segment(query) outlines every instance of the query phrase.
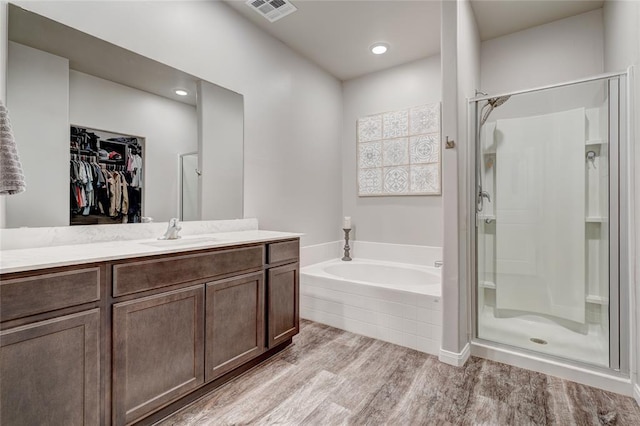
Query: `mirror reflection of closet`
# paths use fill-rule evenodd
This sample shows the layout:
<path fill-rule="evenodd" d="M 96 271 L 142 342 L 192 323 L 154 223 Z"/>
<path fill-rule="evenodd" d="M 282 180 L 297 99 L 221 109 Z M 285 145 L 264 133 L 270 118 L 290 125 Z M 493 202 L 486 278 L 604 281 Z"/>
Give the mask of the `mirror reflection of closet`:
<path fill-rule="evenodd" d="M 176 161 L 182 153 L 198 152 L 198 168 L 201 172 L 194 201 L 184 211 L 183 220 L 239 219 L 243 217 L 244 131 L 244 101 L 242 95 L 193 75 L 120 47 L 17 6 L 9 4 L 9 38 L 7 60 L 7 102 L 27 184 L 27 191 L 7 199 L 4 212 L 7 228 L 66 226 L 73 222 L 70 212 L 69 164 L 73 153 L 69 151 L 70 126 L 92 129 L 104 129 L 121 136 L 144 135 L 144 198 L 141 213 L 158 223 L 181 215 L 182 197 L 180 162 Z M 103 218 L 101 223 L 125 223 L 123 215 Z M 42 214 L 42 205 L 46 205 L 46 214 Z M 126 223 L 137 223 L 128 218 Z"/>
<path fill-rule="evenodd" d="M 143 222 L 143 198 L 144 174 L 143 164 L 144 138 L 136 136 L 104 131 L 78 126 L 70 126 L 70 225 L 94 225 Z"/>
<path fill-rule="evenodd" d="M 199 187 L 199 178 L 200 172 L 198 169 L 198 152 L 180 154 L 181 183 L 180 206 L 180 220 L 185 221 L 200 220 L 198 201 Z"/>

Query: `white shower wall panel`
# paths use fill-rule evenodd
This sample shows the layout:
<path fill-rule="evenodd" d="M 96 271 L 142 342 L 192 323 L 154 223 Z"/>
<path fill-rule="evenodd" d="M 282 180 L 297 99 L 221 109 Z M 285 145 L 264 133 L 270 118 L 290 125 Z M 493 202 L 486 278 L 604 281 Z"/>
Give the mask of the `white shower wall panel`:
<path fill-rule="evenodd" d="M 585 232 L 584 217 L 585 195 L 584 167 L 585 115 L 584 107 L 564 112 L 521 118 L 498 120 L 495 133 L 497 145 L 496 204 L 496 271 L 497 308 L 541 313 L 585 323 Z"/>

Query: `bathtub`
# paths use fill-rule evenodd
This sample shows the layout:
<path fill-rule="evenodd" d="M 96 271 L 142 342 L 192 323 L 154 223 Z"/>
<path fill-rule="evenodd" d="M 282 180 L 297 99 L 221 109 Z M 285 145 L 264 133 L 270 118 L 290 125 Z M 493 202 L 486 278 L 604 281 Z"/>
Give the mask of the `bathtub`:
<path fill-rule="evenodd" d="M 441 294 L 440 270 L 436 268 L 410 264 L 358 259 L 348 262 L 335 259 L 329 261 L 307 266 L 300 270 L 300 311 L 301 317 L 348 331 L 386 341 L 435 355 L 439 353 L 442 330 L 440 298 Z"/>

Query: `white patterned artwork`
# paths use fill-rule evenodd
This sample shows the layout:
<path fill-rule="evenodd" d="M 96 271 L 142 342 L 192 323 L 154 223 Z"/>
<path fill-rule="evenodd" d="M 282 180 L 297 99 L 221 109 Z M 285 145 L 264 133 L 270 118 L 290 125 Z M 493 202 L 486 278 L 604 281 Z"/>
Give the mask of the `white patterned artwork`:
<path fill-rule="evenodd" d="M 426 195 L 441 195 L 440 170 L 440 103 L 434 103 L 392 112 L 387 112 L 357 119 L 357 175 L 359 196 Z"/>

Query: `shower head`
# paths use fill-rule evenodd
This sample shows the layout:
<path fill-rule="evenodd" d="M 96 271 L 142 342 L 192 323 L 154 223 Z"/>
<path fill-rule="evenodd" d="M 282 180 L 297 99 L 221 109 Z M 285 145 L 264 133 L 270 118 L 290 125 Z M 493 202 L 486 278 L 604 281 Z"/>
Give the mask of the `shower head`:
<path fill-rule="evenodd" d="M 492 107 L 492 108 L 496 108 L 500 106 L 510 99 L 510 95 L 506 95 L 508 96 L 503 96 L 489 99 L 488 102 Z"/>
<path fill-rule="evenodd" d="M 502 96 L 488 99 L 486 105 L 482 109 L 483 111 L 486 106 L 490 107 L 482 114 L 480 127 L 484 124 L 493 110 L 494 109 L 502 105 L 510 99 L 510 95 Z"/>

